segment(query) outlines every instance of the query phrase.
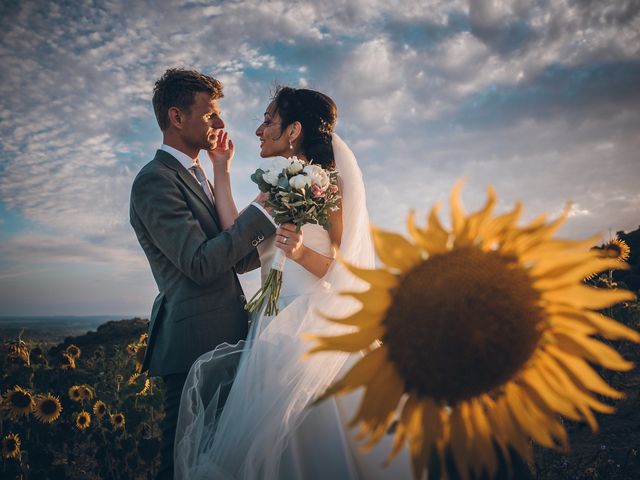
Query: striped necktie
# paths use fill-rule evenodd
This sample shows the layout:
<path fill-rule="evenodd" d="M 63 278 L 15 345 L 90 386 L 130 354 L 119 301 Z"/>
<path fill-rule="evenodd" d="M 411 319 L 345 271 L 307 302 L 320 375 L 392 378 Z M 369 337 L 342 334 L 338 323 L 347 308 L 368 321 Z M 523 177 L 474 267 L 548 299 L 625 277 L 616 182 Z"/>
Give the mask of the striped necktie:
<path fill-rule="evenodd" d="M 189 169 L 195 176 L 204 192 L 209 199 L 212 205 L 215 205 L 214 198 L 211 190 L 205 173 L 200 164 L 197 163 L 192 166 Z"/>

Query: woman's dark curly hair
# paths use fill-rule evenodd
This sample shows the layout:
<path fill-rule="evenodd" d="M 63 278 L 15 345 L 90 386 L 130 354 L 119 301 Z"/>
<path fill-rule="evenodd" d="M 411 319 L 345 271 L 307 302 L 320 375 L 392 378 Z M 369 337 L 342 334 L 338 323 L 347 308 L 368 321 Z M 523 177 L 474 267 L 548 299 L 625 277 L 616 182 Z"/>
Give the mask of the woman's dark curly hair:
<path fill-rule="evenodd" d="M 302 126 L 302 138 L 300 149 L 307 159 L 324 168 L 331 169 L 335 168 L 334 152 L 332 146 L 332 134 L 337 118 L 337 107 L 334 101 L 328 96 L 317 91 L 306 89 L 298 89 L 282 86 L 277 88 L 273 98 L 274 103 L 281 120 L 281 131 L 297 120 Z"/>

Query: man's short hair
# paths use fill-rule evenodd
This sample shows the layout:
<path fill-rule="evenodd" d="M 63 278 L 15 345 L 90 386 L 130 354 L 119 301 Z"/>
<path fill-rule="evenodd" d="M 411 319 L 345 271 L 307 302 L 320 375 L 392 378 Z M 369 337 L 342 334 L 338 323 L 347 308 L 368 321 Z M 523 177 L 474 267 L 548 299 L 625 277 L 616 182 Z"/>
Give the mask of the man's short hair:
<path fill-rule="evenodd" d="M 195 102 L 195 97 L 198 92 L 206 92 L 214 99 L 223 98 L 222 85 L 217 79 L 210 76 L 193 70 L 188 70 L 176 68 L 172 68 L 167 70 L 155 84 L 152 103 L 157 121 L 161 130 L 166 130 L 169 126 L 168 110 L 172 107 L 176 107 L 183 111 L 188 112 Z"/>

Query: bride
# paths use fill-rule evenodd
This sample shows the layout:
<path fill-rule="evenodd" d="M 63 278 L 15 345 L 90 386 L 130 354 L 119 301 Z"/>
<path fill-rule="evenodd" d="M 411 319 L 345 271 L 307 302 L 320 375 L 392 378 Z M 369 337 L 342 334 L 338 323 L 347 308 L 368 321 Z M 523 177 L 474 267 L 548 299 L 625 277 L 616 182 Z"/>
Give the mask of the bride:
<path fill-rule="evenodd" d="M 254 314 L 247 339 L 234 345 L 224 344 L 201 356 L 191 368 L 182 395 L 176 438 L 175 459 L 176 479 L 355 479 L 410 478 L 407 457 L 394 461 L 390 468 L 382 469 L 381 464 L 389 449 L 391 435 L 368 457 L 359 453 L 346 427 L 357 406 L 358 394 L 311 404 L 355 360 L 340 352 L 325 352 L 302 358 L 312 345 L 303 338 L 304 333 L 335 335 L 346 333 L 344 326 L 327 321 L 323 316 L 344 317 L 359 308 L 354 299 L 337 294 L 342 291 L 363 290 L 368 286 L 353 276 L 334 260 L 333 244 L 339 246 L 340 256 L 352 264 L 365 268 L 374 268 L 374 254 L 361 171 L 351 150 L 334 131 L 338 108 L 331 98 L 317 91 L 282 87 L 275 94 L 256 133 L 260 140 L 260 157 L 291 156 L 338 171 L 342 207 L 334 214 L 328 231 L 318 225 L 306 224 L 298 234 L 292 225 L 279 226 L 276 236 L 259 246 L 263 280 L 268 272 L 276 248 L 282 249 L 287 257 L 277 316 Z M 216 208 L 236 212 L 229 188 L 216 190 Z"/>

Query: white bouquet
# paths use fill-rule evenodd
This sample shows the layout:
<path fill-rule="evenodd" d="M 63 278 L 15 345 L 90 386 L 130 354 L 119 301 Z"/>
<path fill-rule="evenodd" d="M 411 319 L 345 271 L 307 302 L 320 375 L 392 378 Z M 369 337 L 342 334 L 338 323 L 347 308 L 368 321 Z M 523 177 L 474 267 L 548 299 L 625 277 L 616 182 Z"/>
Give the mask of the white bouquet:
<path fill-rule="evenodd" d="M 330 228 L 329 214 L 337 209 L 340 196 L 337 184 L 337 172 L 324 169 L 312 163 L 306 163 L 294 156 L 289 159 L 277 158 L 267 161 L 251 175 L 251 180 L 256 183 L 261 191 L 270 194 L 266 204 L 270 209 L 276 224 L 293 223 L 298 233 L 304 224 L 311 223 L 322 225 L 326 229 Z M 265 312 L 268 316 L 278 313 L 277 303 L 282 283 L 282 274 L 286 258 L 282 250 L 276 249 L 271 269 L 262 287 L 251 299 L 245 308 L 251 312 L 259 310 L 266 300 L 267 304 Z"/>

